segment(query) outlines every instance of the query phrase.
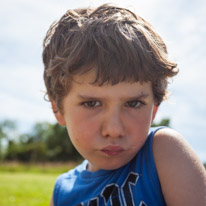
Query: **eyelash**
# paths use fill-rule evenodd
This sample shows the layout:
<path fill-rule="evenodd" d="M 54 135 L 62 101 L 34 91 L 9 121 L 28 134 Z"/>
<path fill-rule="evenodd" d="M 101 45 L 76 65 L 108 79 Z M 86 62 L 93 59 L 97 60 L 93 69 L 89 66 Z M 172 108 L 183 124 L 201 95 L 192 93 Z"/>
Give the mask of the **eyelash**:
<path fill-rule="evenodd" d="M 130 108 L 137 109 L 146 104 L 142 101 L 136 100 L 131 100 L 133 101 L 129 101 L 125 103 L 125 106 Z M 102 105 L 101 104 L 99 101 L 86 101 L 81 104 L 87 108 L 92 109 L 93 109 Z M 135 106 L 134 104 L 135 102 Z M 132 104 L 134 105 L 131 105 Z"/>
<path fill-rule="evenodd" d="M 83 106 L 85 106 L 86 108 L 93 109 L 101 105 L 101 103 L 99 101 L 87 101 L 82 103 Z M 98 105 L 95 105 L 96 103 L 98 103 Z M 95 104 L 94 104 L 95 103 Z"/>
<path fill-rule="evenodd" d="M 146 104 L 142 101 L 138 100 L 134 100 L 126 102 L 125 106 L 130 107 L 128 108 L 138 109 L 142 106 Z M 132 105 L 129 105 L 131 102 Z M 134 105 L 133 106 L 134 103 L 136 104 Z"/>

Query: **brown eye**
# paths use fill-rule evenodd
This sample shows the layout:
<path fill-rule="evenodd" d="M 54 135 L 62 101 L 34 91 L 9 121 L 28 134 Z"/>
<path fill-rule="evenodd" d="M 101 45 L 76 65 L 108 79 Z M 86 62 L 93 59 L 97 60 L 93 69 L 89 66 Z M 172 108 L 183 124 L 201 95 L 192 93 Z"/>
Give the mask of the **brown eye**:
<path fill-rule="evenodd" d="M 134 101 L 130 101 L 126 102 L 126 106 L 129 107 L 134 108 L 138 108 L 142 103 L 141 102 L 137 100 L 132 100 Z"/>
<path fill-rule="evenodd" d="M 100 102 L 98 101 L 86 101 L 88 102 L 84 102 L 83 105 L 88 108 L 94 108 L 100 106 Z"/>

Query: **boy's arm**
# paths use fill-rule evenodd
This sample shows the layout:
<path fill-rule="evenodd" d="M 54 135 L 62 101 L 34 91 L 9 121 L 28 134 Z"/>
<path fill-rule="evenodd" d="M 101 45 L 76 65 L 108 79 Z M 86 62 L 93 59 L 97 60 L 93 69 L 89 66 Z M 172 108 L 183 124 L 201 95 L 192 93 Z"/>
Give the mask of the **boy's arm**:
<path fill-rule="evenodd" d="M 206 171 L 197 156 L 188 144 L 181 135 L 173 130 L 169 129 L 160 129 L 155 135 L 153 143 L 153 149 L 155 162 L 163 193 L 167 206 L 192 206 L 196 205 L 201 206 L 206 206 Z"/>

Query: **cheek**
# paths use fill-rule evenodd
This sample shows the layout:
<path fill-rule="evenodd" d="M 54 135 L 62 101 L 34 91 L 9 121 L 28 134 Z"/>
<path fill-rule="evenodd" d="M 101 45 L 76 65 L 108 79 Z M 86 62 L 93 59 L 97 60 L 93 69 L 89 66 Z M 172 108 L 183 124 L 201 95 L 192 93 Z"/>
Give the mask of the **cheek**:
<path fill-rule="evenodd" d="M 92 137 L 93 138 L 97 135 L 98 129 L 98 121 L 95 121 L 91 118 L 86 117 L 83 115 L 78 115 L 78 113 L 74 114 L 76 115 L 71 115 L 69 119 L 68 117 L 67 123 L 67 127 L 69 135 L 73 144 L 84 144 L 85 142 L 92 141 Z"/>
<path fill-rule="evenodd" d="M 127 118 L 127 121 L 125 121 L 126 126 L 127 130 L 130 134 L 132 136 L 137 139 L 144 139 L 147 135 L 149 129 L 151 125 L 152 119 L 152 112 L 147 110 L 143 111 L 139 112 L 139 113 L 132 116 L 129 117 L 131 118 Z"/>
<path fill-rule="evenodd" d="M 88 119 L 89 120 L 83 120 L 79 118 L 74 118 L 73 121 L 70 121 L 70 124 L 67 125 L 68 132 L 72 143 L 79 153 L 85 158 L 87 158 L 88 153 L 92 152 L 91 151 L 91 148 L 95 147 L 96 144 L 97 146 L 98 138 L 95 138 L 98 136 L 97 129 L 95 129 L 99 126 L 95 125 L 98 123 L 93 122 Z"/>
<path fill-rule="evenodd" d="M 149 121 L 144 119 L 135 119 L 135 121 L 131 121 L 129 125 L 127 127 L 127 131 L 131 131 L 130 132 L 132 136 L 136 136 L 141 139 L 142 136 L 146 136 L 143 134 L 146 134 L 150 126 Z"/>
<path fill-rule="evenodd" d="M 151 125 L 152 119 L 153 114 L 152 109 L 148 109 L 145 107 L 146 108 L 139 111 L 136 113 L 130 113 L 127 118 L 128 119 L 129 119 L 130 124 L 133 125 L 134 128 L 141 127 L 141 128 L 143 127 L 147 127 Z"/>
<path fill-rule="evenodd" d="M 149 123 L 148 125 L 148 121 L 144 120 L 137 120 L 132 122 L 134 123 L 129 126 L 131 127 L 128 127 L 128 132 L 130 140 L 130 144 L 137 150 L 135 151 L 139 151 L 139 150 L 144 144 L 147 138 L 150 125 Z"/>

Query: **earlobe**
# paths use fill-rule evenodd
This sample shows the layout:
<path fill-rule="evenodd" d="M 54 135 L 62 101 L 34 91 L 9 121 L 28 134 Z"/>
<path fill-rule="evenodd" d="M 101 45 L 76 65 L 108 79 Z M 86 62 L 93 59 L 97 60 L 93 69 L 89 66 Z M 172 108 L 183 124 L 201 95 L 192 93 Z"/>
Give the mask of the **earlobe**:
<path fill-rule="evenodd" d="M 60 112 L 58 111 L 53 114 L 55 115 L 57 122 L 58 120 L 59 125 L 65 126 L 66 124 L 64 117 L 64 115 Z"/>
<path fill-rule="evenodd" d="M 59 125 L 65 126 L 66 124 L 64 117 L 64 115 L 58 110 L 54 101 L 52 99 L 51 101 L 52 109 L 56 119 L 58 121 Z"/>
<path fill-rule="evenodd" d="M 158 108 L 158 106 L 154 105 L 153 110 L 152 119 L 152 123 L 156 115 Z"/>

